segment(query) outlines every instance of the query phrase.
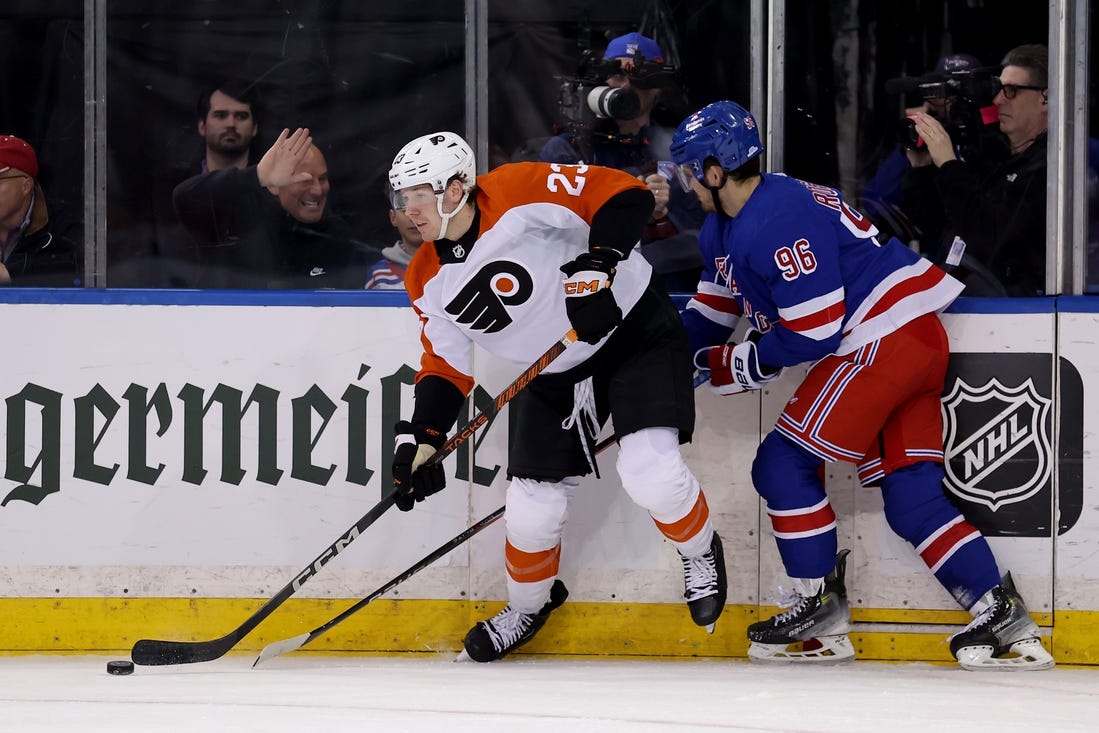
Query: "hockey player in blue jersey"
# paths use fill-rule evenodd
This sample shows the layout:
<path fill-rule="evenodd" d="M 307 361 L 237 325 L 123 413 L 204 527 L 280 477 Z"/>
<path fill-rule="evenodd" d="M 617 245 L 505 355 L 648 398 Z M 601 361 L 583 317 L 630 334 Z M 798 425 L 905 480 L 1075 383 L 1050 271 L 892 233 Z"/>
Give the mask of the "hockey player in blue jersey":
<path fill-rule="evenodd" d="M 843 580 L 847 551 L 837 553 L 836 520 L 818 471 L 823 460 L 857 463 L 861 482 L 881 485 L 886 520 L 895 532 L 914 546 L 935 577 L 975 620 L 951 639 L 951 651 L 964 668 L 1044 669 L 1054 664 L 1009 576 L 1002 577 L 986 540 L 949 502 L 943 490 L 943 453 L 940 402 L 949 352 L 947 337 L 937 314 L 959 295 L 961 284 L 895 240 L 879 243 L 874 224 L 846 204 L 837 190 L 760 170 L 761 139 L 752 114 L 736 103 L 721 100 L 688 117 L 676 129 L 671 150 L 681 185 L 693 191 L 709 214 L 699 236 L 705 267 L 697 293 L 683 313 L 699 369 L 709 370 L 712 389 L 726 396 L 756 389 L 777 378 L 784 367 L 812 362 L 806 377 L 758 449 L 751 471 L 753 484 L 766 504 L 781 558 L 795 588 L 786 611 L 749 627 L 750 657 L 758 661 L 835 662 L 855 657 L 847 635 L 850 619 Z M 742 316 L 752 326 L 741 343 L 727 343 Z"/>

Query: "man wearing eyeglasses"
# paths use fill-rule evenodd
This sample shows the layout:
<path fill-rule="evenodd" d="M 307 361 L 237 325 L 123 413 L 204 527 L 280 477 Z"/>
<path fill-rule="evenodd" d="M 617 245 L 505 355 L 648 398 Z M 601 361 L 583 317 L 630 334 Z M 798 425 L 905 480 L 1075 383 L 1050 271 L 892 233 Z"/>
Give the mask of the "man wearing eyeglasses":
<path fill-rule="evenodd" d="M 998 112 L 1000 131 L 1006 136 L 1010 151 L 1008 159 L 984 172 L 956 158 L 952 140 L 940 122 L 928 114 L 914 115 L 915 128 L 925 143 L 938 172 L 934 180 L 947 216 L 947 232 L 954 234 L 948 250 L 938 258 L 955 269 L 953 273 L 967 283 L 966 294 L 984 294 L 971 289 L 977 273 L 985 269 L 1002 287 L 1001 295 L 1030 296 L 1043 294 L 1045 282 L 1045 238 L 1046 152 L 1048 117 L 1048 51 L 1044 45 L 1030 44 L 1014 48 L 1005 55 L 994 102 Z"/>
<path fill-rule="evenodd" d="M 78 249 L 71 241 L 51 234 L 44 192 L 37 178 L 39 170 L 36 152 L 26 141 L 11 135 L 0 135 L 0 285 L 52 287 L 79 287 L 82 269 Z"/>
<path fill-rule="evenodd" d="M 925 112 L 943 123 L 945 129 L 954 131 L 955 154 L 960 160 L 986 167 L 1007 157 L 1007 149 L 998 125 L 993 99 L 999 83 L 991 77 L 1000 67 L 986 67 L 977 57 L 964 53 L 955 53 L 940 58 L 933 70 L 919 77 L 902 76 L 885 81 L 886 94 L 918 94 L 922 99 L 920 106 L 906 108 L 898 136 L 898 144 L 867 183 L 860 197 L 861 209 L 883 230 L 923 253 L 935 252 L 939 249 L 945 217 L 934 179 L 937 173 L 924 141 L 916 135 L 912 115 Z"/>

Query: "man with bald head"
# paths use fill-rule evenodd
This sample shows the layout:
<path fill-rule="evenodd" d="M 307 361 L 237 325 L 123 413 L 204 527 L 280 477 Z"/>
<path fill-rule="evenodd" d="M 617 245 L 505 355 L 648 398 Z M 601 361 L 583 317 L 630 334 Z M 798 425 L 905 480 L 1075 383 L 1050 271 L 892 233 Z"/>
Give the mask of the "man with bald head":
<path fill-rule="evenodd" d="M 296 161 L 294 172 L 308 173 L 310 177 L 281 185 L 268 185 L 268 190 L 277 197 L 282 208 L 295 219 L 302 222 L 315 223 L 322 219 L 330 186 L 326 161 L 322 152 L 314 145 L 310 143 L 302 152 L 300 160 Z"/>
<path fill-rule="evenodd" d="M 299 128 L 292 133 L 284 129 L 256 166 L 226 169 L 194 176 L 175 188 L 172 201 L 184 225 L 200 242 L 206 259 L 201 287 L 250 288 L 347 289 L 360 288 L 367 265 L 345 222 L 327 212 L 327 200 L 330 186 L 325 156 L 313 142 L 308 130 Z"/>

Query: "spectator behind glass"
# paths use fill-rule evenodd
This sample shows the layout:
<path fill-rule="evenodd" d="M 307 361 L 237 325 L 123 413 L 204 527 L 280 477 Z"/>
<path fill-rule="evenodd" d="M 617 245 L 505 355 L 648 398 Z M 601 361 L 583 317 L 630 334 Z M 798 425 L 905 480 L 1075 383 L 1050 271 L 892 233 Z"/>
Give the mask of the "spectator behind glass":
<path fill-rule="evenodd" d="M 1088 221 L 1087 250 L 1088 256 L 1086 293 L 1099 293 L 1099 139 L 1091 136 L 1088 141 L 1088 181 L 1087 185 L 1088 197 Z"/>
<path fill-rule="evenodd" d="M 36 153 L 26 141 L 12 135 L 0 135 L 0 285 L 47 287 L 80 287 L 82 280 L 82 259 L 80 250 L 72 241 L 51 232 L 45 196 L 41 185 L 37 180 L 39 169 Z"/>
<path fill-rule="evenodd" d="M 1007 139 L 1009 150 L 1007 160 L 984 169 L 958 158 L 950 135 L 936 118 L 926 113 L 914 114 L 915 130 L 925 142 L 937 172 L 933 178 L 946 215 L 945 233 L 950 242 L 949 250 L 934 258 L 953 268 L 953 274 L 966 283 L 965 295 L 994 295 L 1031 296 L 1045 293 L 1046 163 L 1048 112 L 1048 49 L 1042 44 L 1028 44 L 1011 49 L 1004 58 L 999 78 L 1000 88 L 993 100 L 999 115 L 999 128 Z"/>
<path fill-rule="evenodd" d="M 939 251 L 945 216 L 934 181 L 935 170 L 925 144 L 913 138 L 912 115 L 922 112 L 933 116 L 947 127 L 961 131 L 960 139 L 955 140 L 955 153 L 959 159 L 981 166 L 1006 158 L 1006 145 L 999 130 L 992 98 L 995 93 L 994 71 L 969 54 L 959 53 L 940 58 L 932 71 L 918 78 L 900 77 L 886 82 L 886 93 L 918 92 L 923 98 L 920 107 L 906 108 L 899 142 L 865 187 L 860 200 L 864 210 L 878 226 L 923 253 Z"/>
<path fill-rule="evenodd" d="M 404 271 L 424 240 L 419 230 L 404 211 L 405 201 L 403 196 L 393 191 L 388 179 L 383 187 L 389 208 L 389 220 L 398 233 L 398 238 L 395 243 L 381 250 L 383 257 L 370 267 L 364 289 L 404 289 Z"/>
<path fill-rule="evenodd" d="M 201 287 L 248 288 L 359 289 L 365 280 L 365 267 L 347 224 L 325 211 L 330 187 L 325 156 L 313 143 L 308 131 L 300 128 L 291 134 L 285 129 L 255 167 L 223 169 L 191 177 L 175 188 L 173 202 L 182 223 L 200 242 L 200 251 L 208 252 Z"/>
<path fill-rule="evenodd" d="M 205 152 L 200 164 L 202 172 L 215 171 L 227 168 L 243 168 L 248 165 L 250 145 L 258 133 L 258 126 L 252 102 L 246 91 L 236 89 L 236 85 L 225 83 L 216 88 L 205 90 L 200 96 L 196 107 L 198 134 L 205 140 Z"/>
<path fill-rule="evenodd" d="M 705 216 L 695 199 L 669 186 L 669 176 L 658 171 L 658 161 L 670 161 L 671 129 L 654 124 L 652 116 L 662 94 L 674 88 L 674 70 L 666 66 L 663 51 L 653 39 L 634 32 L 612 39 L 603 55 L 603 63 L 589 71 L 594 74 L 606 73 L 599 81 L 609 87 L 623 90 L 637 97 L 636 113 L 629 109 L 615 117 L 603 117 L 590 124 L 569 123 L 567 130 L 547 140 L 539 155 L 540 161 L 565 164 L 587 163 L 617 168 L 634 174 L 648 186 L 656 201 L 653 213 L 642 234 L 640 252 L 653 266 L 669 292 L 694 292 L 702 266 L 696 235 Z M 563 111 L 566 117 L 579 118 L 575 111 Z M 585 94 L 579 104 L 589 105 Z"/>
<path fill-rule="evenodd" d="M 250 162 L 250 151 L 258 131 L 258 117 L 256 99 L 244 83 L 227 80 L 205 89 L 198 95 L 194 108 L 197 137 L 187 136 L 184 146 L 173 154 L 168 165 L 154 173 L 147 196 L 152 228 L 151 241 L 145 242 L 139 233 L 109 219 L 108 253 L 113 258 L 109 268 L 110 284 L 125 287 L 212 287 L 209 271 L 224 256 L 224 252 L 210 251 L 208 239 L 196 240 L 181 224 L 172 204 L 173 191 L 180 183 L 198 174 L 230 168 L 245 168 Z"/>

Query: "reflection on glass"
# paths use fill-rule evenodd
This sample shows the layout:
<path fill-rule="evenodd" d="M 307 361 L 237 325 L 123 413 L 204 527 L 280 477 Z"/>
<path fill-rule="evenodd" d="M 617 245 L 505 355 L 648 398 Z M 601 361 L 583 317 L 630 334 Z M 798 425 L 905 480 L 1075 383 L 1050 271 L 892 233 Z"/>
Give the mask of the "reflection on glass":
<path fill-rule="evenodd" d="M 647 182 L 656 200 L 653 215 L 641 237 L 639 251 L 650 262 L 671 292 L 694 292 L 702 266 L 696 235 L 704 216 L 696 198 L 675 183 L 669 148 L 672 132 L 689 111 L 720 98 L 748 99 L 749 41 L 747 36 L 749 3 L 745 0 L 696 6 L 658 1 L 630 4 L 587 2 L 560 8 L 544 3 L 498 3 L 489 8 L 489 167 L 516 161 L 540 161 L 561 164 L 592 163 L 626 170 Z"/>
<path fill-rule="evenodd" d="M 78 0 L 45 4 L 31 0 L 11 0 L 4 4 L 4 19 L 0 26 L 0 86 L 3 90 L 0 106 L 0 286 L 74 287 L 83 284 L 82 256 L 84 205 L 83 174 L 83 34 L 82 3 Z"/>
<path fill-rule="evenodd" d="M 269 2 L 242 0 L 226 7 L 205 3 L 150 12 L 144 3 L 110 3 L 107 18 L 108 284 L 112 287 L 295 289 L 363 289 L 372 278 L 371 269 L 393 240 L 383 185 L 392 157 L 409 136 L 460 125 L 464 116 L 465 30 L 462 4 L 427 3 L 413 17 L 395 8 L 335 1 L 301 4 L 271 14 Z M 305 128 L 291 157 L 282 156 L 279 134 L 287 130 L 284 146 L 297 128 Z"/>
<path fill-rule="evenodd" d="M 1087 190 L 1087 254 L 1085 278 L 1085 293 L 1099 293 L 1099 64 L 1096 59 L 1099 55 L 1099 45 L 1094 40 L 1094 31 L 1090 45 L 1090 57 L 1088 61 L 1088 119 L 1087 128 L 1089 132 L 1088 143 Z M 1089 27 L 1093 29 L 1099 17 L 1096 12 L 1096 0 L 1090 0 L 1088 4 Z"/>
<path fill-rule="evenodd" d="M 808 0 L 787 2 L 788 25 L 784 129 L 786 172 L 800 178 L 840 188 L 875 223 L 884 238 L 896 237 L 964 281 L 969 296 L 1034 296 L 1044 292 L 1048 55 L 1043 46 L 1047 37 L 1049 4 L 1024 2 L 1008 15 L 999 8 L 944 4 L 941 14 L 900 10 L 890 24 L 865 22 L 880 11 L 870 3 L 855 3 L 850 17 Z"/>

